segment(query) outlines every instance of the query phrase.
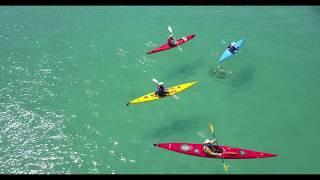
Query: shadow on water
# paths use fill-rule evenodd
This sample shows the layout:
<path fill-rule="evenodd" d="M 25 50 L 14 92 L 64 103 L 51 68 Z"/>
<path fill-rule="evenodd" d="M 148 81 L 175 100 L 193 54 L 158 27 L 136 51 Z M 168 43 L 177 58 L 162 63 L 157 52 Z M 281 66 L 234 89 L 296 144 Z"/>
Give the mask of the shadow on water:
<path fill-rule="evenodd" d="M 316 7 L 311 7 L 312 17 L 312 19 L 318 22 L 320 22 L 320 6 L 314 6 Z"/>
<path fill-rule="evenodd" d="M 191 130 L 198 129 L 200 124 L 199 122 L 201 122 L 203 118 L 195 117 L 190 117 L 192 118 L 188 118 L 178 119 L 174 121 L 169 124 L 154 130 L 153 130 L 151 134 L 152 138 L 162 138 L 160 139 L 166 138 L 172 135 L 178 134 L 189 133 L 193 131 Z"/>
<path fill-rule="evenodd" d="M 230 70 L 224 69 L 222 66 L 218 71 L 216 66 L 213 67 L 211 67 L 208 71 L 209 76 L 213 79 L 222 83 L 224 83 L 231 87 L 233 89 L 238 91 L 245 88 L 248 88 L 251 83 L 252 85 L 252 83 L 254 79 L 254 75 L 256 70 L 254 66 L 248 66 L 242 69 L 237 70 L 234 72 Z"/>
<path fill-rule="evenodd" d="M 232 74 L 232 71 L 224 69 L 223 67 L 217 66 L 217 67 L 215 66 L 213 67 L 211 67 L 208 71 L 209 76 L 218 80 L 224 80 L 229 79 L 231 74 Z"/>
<path fill-rule="evenodd" d="M 256 71 L 255 67 L 251 66 L 249 66 L 243 69 L 238 72 L 234 72 L 231 79 L 231 86 L 233 89 L 237 89 L 247 87 L 251 84 L 252 84 L 254 77 L 255 71 Z"/>
<path fill-rule="evenodd" d="M 183 79 L 189 79 L 186 77 L 190 77 L 195 75 L 195 71 L 200 68 L 203 64 L 204 61 L 199 59 L 200 60 L 196 60 L 191 63 L 186 64 L 182 64 L 182 65 L 172 70 L 171 72 L 167 73 L 167 75 L 166 79 L 168 78 L 173 79 L 177 79 L 183 77 Z"/>
<path fill-rule="evenodd" d="M 217 74 L 215 70 L 216 70 L 216 69 L 215 65 L 214 67 L 211 67 L 208 72 L 209 76 L 211 77 L 215 77 Z"/>

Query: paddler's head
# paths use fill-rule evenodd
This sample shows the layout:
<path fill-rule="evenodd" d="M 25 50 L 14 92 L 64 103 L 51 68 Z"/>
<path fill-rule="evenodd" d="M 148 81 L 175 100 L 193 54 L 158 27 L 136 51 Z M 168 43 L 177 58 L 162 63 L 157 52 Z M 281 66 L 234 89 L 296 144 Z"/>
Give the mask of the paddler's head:
<path fill-rule="evenodd" d="M 163 82 L 159 82 L 159 86 L 163 86 L 164 83 Z"/>

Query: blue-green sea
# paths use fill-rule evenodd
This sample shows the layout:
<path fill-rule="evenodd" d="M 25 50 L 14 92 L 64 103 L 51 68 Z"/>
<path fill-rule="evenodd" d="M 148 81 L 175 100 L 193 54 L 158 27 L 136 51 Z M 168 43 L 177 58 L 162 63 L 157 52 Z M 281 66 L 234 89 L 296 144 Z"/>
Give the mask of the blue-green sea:
<path fill-rule="evenodd" d="M 320 146 L 320 77 L 320 6 L 0 6 L 0 174 L 318 174 L 320 157 L 318 153 Z M 213 138 L 207 124 L 214 123 L 215 132 L 219 144 L 277 154 L 277 157 L 262 159 L 238 160 L 224 160 L 230 167 L 228 172 L 224 171 L 221 160 L 190 156 L 153 147 L 153 143 L 174 142 L 202 143 L 207 138 Z M 126 106 L 126 102 L 156 90 L 156 85 L 151 78 L 161 81 L 168 87 L 192 81 L 199 81 L 194 86 L 178 94 L 179 99 L 168 97 L 155 101 Z M 212 71 L 218 66 L 218 60 L 230 42 L 237 41 L 242 38 L 246 40 L 240 51 L 219 66 L 233 72 L 225 78 L 217 78 Z M 177 38 L 196 33 L 195 38 L 177 48 L 153 54 L 145 53 L 167 42 L 169 24 Z"/>

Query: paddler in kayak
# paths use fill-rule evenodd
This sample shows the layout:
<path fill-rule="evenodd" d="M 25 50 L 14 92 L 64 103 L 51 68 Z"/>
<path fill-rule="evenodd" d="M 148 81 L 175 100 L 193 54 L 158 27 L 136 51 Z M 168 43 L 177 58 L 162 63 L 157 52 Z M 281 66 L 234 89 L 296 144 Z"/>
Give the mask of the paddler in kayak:
<path fill-rule="evenodd" d="M 204 151 L 207 155 L 212 156 L 219 156 L 223 155 L 220 153 L 222 153 L 222 149 L 217 146 L 216 139 L 211 140 L 207 139 L 206 139 L 204 143 L 203 149 L 203 153 Z"/>
<path fill-rule="evenodd" d="M 176 44 L 174 38 L 173 39 L 174 34 L 170 34 L 168 38 L 168 45 L 171 46 L 175 46 Z"/>
<path fill-rule="evenodd" d="M 154 93 L 160 97 L 163 97 L 167 95 L 168 94 L 169 94 L 168 90 L 167 92 L 163 85 L 164 83 L 163 82 L 159 82 L 157 87 L 157 91 Z"/>
<path fill-rule="evenodd" d="M 238 48 L 236 46 L 236 44 L 237 43 L 233 42 L 228 46 L 229 51 L 233 54 L 236 53 L 234 52 L 238 50 Z"/>

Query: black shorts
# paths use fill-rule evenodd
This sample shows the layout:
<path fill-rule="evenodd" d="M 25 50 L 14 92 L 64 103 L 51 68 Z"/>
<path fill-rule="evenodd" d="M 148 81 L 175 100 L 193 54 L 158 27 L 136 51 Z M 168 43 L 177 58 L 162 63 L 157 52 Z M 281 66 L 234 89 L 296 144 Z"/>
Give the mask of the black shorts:
<path fill-rule="evenodd" d="M 159 97 L 163 97 L 167 95 L 167 92 L 156 92 L 156 93 Z"/>

